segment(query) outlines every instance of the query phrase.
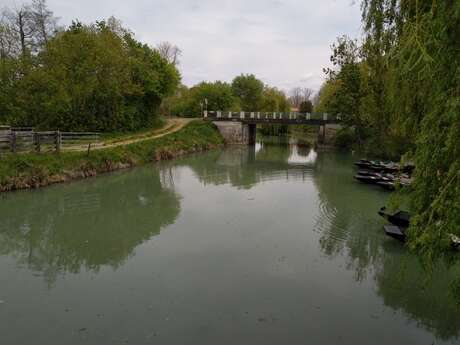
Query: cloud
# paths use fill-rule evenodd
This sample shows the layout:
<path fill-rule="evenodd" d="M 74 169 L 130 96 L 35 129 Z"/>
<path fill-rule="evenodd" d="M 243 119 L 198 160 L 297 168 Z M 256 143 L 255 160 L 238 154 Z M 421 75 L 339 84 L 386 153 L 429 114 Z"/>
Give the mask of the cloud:
<path fill-rule="evenodd" d="M 81 0 L 77 1 L 63 0 L 48 0 L 48 5 L 61 20 L 61 24 L 69 24 L 74 18 L 86 22 L 93 22 L 113 15 L 118 18 L 135 33 L 137 38 L 153 46 L 162 41 L 169 41 L 179 46 L 183 51 L 180 67 L 184 84 L 192 85 L 203 80 L 224 80 L 229 81 L 241 73 L 253 73 L 265 82 L 283 89 L 288 89 L 295 86 L 309 87 L 318 90 L 323 80 L 322 68 L 329 64 L 330 46 L 338 36 L 345 34 L 355 37 L 360 34 L 360 6 L 351 0 L 193 0 L 97 0 Z M 22 2 L 18 0 L 0 0 L 7 6 L 17 5 Z"/>

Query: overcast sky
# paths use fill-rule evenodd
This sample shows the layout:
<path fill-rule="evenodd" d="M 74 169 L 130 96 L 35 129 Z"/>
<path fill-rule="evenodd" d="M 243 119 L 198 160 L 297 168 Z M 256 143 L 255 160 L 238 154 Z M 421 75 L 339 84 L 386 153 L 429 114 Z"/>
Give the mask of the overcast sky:
<path fill-rule="evenodd" d="M 136 34 L 137 39 L 152 45 L 165 41 L 169 41 L 179 46 L 183 51 L 180 67 L 184 83 L 190 86 L 204 80 L 212 81 L 219 80 L 231 81 L 233 77 L 242 73 L 252 73 L 268 84 L 287 90 L 295 86 L 308 87 L 318 90 L 323 80 L 322 68 L 328 65 L 331 45 L 337 36 L 345 34 L 358 38 L 361 29 L 359 1 L 347 0 L 130 0 L 48 0 L 48 5 L 60 19 L 60 23 L 68 25 L 74 18 L 86 23 L 114 16 L 119 19 Z M 20 0 L 0 0 L 0 7 L 9 6 L 19 6 L 24 2 Z"/>

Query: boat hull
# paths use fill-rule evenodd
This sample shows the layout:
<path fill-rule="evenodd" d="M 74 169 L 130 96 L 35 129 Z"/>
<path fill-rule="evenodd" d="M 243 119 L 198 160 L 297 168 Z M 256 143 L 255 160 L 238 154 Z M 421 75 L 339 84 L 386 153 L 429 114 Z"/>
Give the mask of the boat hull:
<path fill-rule="evenodd" d="M 388 221 L 392 224 L 399 227 L 408 228 L 410 223 L 410 215 L 408 212 L 404 211 L 399 211 L 393 214 L 387 213 L 385 207 L 383 207 L 379 210 L 378 214 Z"/>
<path fill-rule="evenodd" d="M 405 242 L 407 238 L 406 233 L 406 229 L 404 229 L 394 225 L 385 225 L 384 228 L 385 234 L 388 236 L 398 240 L 398 241 Z"/>

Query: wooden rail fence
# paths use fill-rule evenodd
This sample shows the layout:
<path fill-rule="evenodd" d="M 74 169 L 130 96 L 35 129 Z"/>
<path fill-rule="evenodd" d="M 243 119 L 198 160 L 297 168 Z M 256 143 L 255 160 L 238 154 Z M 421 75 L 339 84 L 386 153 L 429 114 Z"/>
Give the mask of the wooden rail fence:
<path fill-rule="evenodd" d="M 59 152 L 64 149 L 83 149 L 87 147 L 89 152 L 92 144 L 98 143 L 100 138 L 98 133 L 88 132 L 72 132 L 50 131 L 35 131 L 31 128 L 9 128 L 0 126 L 0 154 L 25 152 Z"/>

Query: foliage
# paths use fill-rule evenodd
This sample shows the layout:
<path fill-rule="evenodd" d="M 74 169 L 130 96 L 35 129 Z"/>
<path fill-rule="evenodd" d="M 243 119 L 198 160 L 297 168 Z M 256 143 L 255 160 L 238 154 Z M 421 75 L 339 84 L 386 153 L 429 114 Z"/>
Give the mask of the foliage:
<path fill-rule="evenodd" d="M 77 21 L 72 23 L 66 30 L 53 30 L 56 26 L 56 21 L 43 0 L 34 0 L 33 6 L 24 6 L 19 12 L 8 11 L 10 17 L 27 16 L 30 39 L 26 41 L 21 40 L 22 35 L 14 34 L 22 27 L 14 28 L 14 21 L 4 20 L 0 22 L 0 81 L 2 85 L 0 92 L 0 121 L 13 125 L 32 126 L 39 128 L 84 131 L 130 131 L 151 126 L 156 121 L 160 104 L 164 98 L 174 93 L 180 80 L 180 76 L 174 64 L 169 62 L 156 50 L 135 40 L 132 33 L 121 26 L 120 22 L 113 18 L 90 25 L 85 25 Z"/>
<path fill-rule="evenodd" d="M 311 101 L 309 100 L 305 101 L 303 101 L 300 105 L 299 111 L 302 113 L 312 113 L 313 109 L 313 105 Z"/>
<path fill-rule="evenodd" d="M 416 164 L 414 190 L 410 197 L 414 217 L 409 234 L 411 248 L 420 250 L 431 263 L 450 246 L 449 234 L 460 235 L 460 140 L 460 40 L 460 1 L 362 0 L 364 40 L 360 47 L 348 39 L 340 38 L 334 46 L 332 60 L 335 70 L 327 70 L 328 80 L 321 90 L 318 110 L 339 113 L 343 113 L 346 125 L 355 128 L 357 138 L 375 153 L 381 156 L 399 156 L 409 152 Z"/>
<path fill-rule="evenodd" d="M 354 142 L 355 134 L 354 130 L 349 127 L 345 127 L 337 131 L 335 138 L 335 143 L 334 141 L 335 146 L 339 148 L 346 149 L 350 148 Z"/>
<path fill-rule="evenodd" d="M 234 96 L 238 98 L 240 102 L 241 108 L 244 111 L 250 112 L 251 111 L 259 111 L 263 103 L 264 83 L 251 74 L 245 75 L 243 74 L 233 79 L 232 84 L 232 88 Z"/>
<path fill-rule="evenodd" d="M 290 108 L 289 102 L 284 92 L 281 91 L 274 87 L 264 86 L 260 108 L 259 107 L 258 111 L 271 112 L 289 112 Z"/>
<path fill-rule="evenodd" d="M 209 82 L 202 82 L 190 88 L 182 85 L 175 94 L 175 95 L 166 99 L 162 106 L 164 114 L 188 117 L 198 117 L 202 115 L 202 111 L 206 109 L 210 111 L 237 111 L 244 110 L 242 104 L 246 104 L 247 109 L 252 109 L 255 111 L 278 112 L 288 112 L 290 109 L 290 104 L 284 92 L 274 87 L 271 87 L 262 83 L 253 76 L 240 76 L 235 78 L 233 85 L 221 81 Z M 243 95 L 242 97 L 235 95 L 235 79 L 239 90 L 236 94 Z M 256 94 L 254 91 L 253 85 L 258 85 Z M 260 85 L 262 85 L 262 89 L 258 90 Z"/>

